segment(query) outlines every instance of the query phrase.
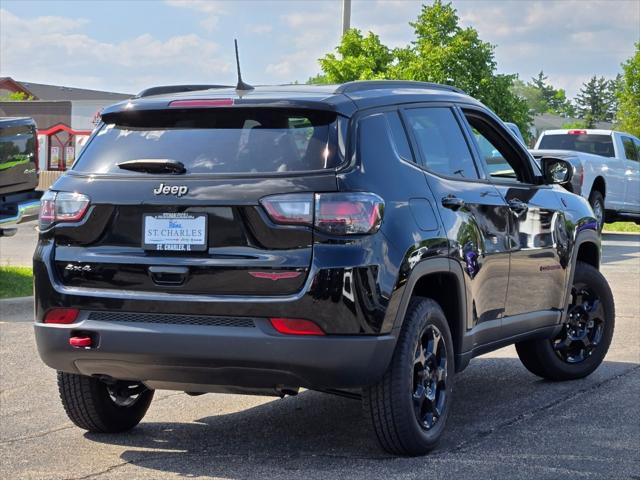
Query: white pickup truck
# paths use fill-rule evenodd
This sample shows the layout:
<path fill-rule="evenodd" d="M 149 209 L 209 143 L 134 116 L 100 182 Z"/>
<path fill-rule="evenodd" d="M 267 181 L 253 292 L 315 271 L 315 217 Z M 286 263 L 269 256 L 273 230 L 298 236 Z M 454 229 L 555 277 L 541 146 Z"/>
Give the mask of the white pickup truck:
<path fill-rule="evenodd" d="M 531 153 L 537 159 L 546 156 L 560 157 L 571 162 L 574 167 L 573 180 L 567 189 L 588 199 L 601 228 L 605 221 L 630 220 L 640 223 L 640 140 L 632 135 L 618 131 L 594 129 L 565 129 L 561 130 L 548 130 L 542 133 Z"/>

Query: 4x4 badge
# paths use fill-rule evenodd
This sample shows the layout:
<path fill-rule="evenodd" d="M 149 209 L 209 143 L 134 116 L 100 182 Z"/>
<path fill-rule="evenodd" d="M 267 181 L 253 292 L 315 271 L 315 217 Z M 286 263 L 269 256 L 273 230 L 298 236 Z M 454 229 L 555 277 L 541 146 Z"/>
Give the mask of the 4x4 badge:
<path fill-rule="evenodd" d="M 180 197 L 184 195 L 188 192 L 188 187 L 184 185 L 175 185 L 171 186 L 161 183 L 158 187 L 153 190 L 154 195 L 176 195 Z"/>

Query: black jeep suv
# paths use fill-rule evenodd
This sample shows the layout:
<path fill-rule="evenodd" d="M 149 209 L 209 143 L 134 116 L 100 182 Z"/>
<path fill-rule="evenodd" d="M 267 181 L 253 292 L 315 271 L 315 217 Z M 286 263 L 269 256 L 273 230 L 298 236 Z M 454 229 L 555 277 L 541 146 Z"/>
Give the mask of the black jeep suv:
<path fill-rule="evenodd" d="M 366 81 L 333 86 L 260 87 L 248 92 L 228 88 L 144 96 L 105 109 L 100 124 L 73 167 L 42 199 L 39 243 L 34 257 L 37 345 L 43 361 L 57 371 L 61 399 L 72 422 L 93 432 L 119 432 L 134 427 L 143 417 L 157 388 L 193 393 L 224 392 L 283 396 L 296 394 L 300 387 L 360 398 L 380 444 L 389 452 L 416 456 L 435 447 L 451 409 L 453 377 L 475 356 L 514 343 L 524 365 L 538 376 L 559 381 L 587 376 L 603 361 L 614 331 L 614 304 L 608 284 L 599 272 L 600 246 L 596 222 L 587 201 L 559 186 L 572 178 L 571 166 L 561 159 L 543 158 L 540 169 L 522 145 L 490 110 L 454 87 L 414 82 Z"/>

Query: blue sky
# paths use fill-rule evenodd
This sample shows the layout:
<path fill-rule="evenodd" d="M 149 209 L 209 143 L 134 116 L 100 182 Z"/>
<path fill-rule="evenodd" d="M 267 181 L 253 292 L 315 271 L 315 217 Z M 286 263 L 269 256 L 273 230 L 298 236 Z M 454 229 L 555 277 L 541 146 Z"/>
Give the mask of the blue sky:
<path fill-rule="evenodd" d="M 150 85 L 181 83 L 234 83 L 233 37 L 239 38 L 243 73 L 246 81 L 257 84 L 302 82 L 319 71 L 317 59 L 335 47 L 340 37 L 341 5 L 340 0 L 236 1 L 197 0 L 111 0 L 61 1 L 3 0 L 0 4 L 0 75 L 21 80 L 134 93 Z M 612 77 L 621 70 L 619 64 L 633 53 L 633 43 L 640 40 L 640 0 L 611 0 L 595 1 L 453 0 L 463 24 L 477 29 L 482 39 L 495 44 L 499 72 L 517 73 L 526 81 L 542 68 L 555 86 L 565 88 L 572 97 L 583 82 L 594 74 Z M 408 23 L 416 18 L 424 1 L 353 0 L 352 26 L 379 34 L 383 42 L 392 47 L 406 44 L 414 34 Z"/>

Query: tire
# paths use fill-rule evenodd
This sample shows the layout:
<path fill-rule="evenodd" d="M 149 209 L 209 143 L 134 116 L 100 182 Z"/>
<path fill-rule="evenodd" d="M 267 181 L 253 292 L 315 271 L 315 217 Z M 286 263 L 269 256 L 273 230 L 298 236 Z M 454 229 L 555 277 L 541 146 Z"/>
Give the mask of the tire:
<path fill-rule="evenodd" d="M 606 219 L 604 198 L 602 194 L 598 190 L 593 190 L 589 196 L 588 200 L 594 212 L 594 214 L 598 224 L 598 231 L 601 232 L 603 228 Z"/>
<path fill-rule="evenodd" d="M 615 311 L 613 297 L 607 281 L 597 269 L 586 263 L 577 261 L 571 297 L 562 331 L 553 339 L 534 340 L 516 343 L 516 350 L 521 361 L 530 372 L 546 379 L 560 381 L 578 379 L 588 376 L 601 364 L 609 348 L 615 327 Z M 593 322 L 592 329 L 587 327 Z"/>
<path fill-rule="evenodd" d="M 136 386 L 130 383 L 119 382 L 113 386 L 109 386 L 96 378 L 62 372 L 58 372 L 57 376 L 60 397 L 67 415 L 75 425 L 90 432 L 101 433 L 115 433 L 129 430 L 137 425 L 142 419 L 148 409 L 155 391 L 147 389 L 140 384 Z M 123 396 L 114 397 L 115 387 L 127 389 L 126 391 L 136 392 L 127 397 Z"/>
<path fill-rule="evenodd" d="M 443 311 L 435 301 L 415 296 L 410 302 L 391 362 L 382 379 L 376 384 L 363 390 L 363 403 L 366 417 L 371 425 L 382 448 L 392 454 L 412 456 L 423 455 L 435 447 L 444 430 L 452 401 L 454 368 L 454 352 L 450 330 Z M 421 346 L 439 345 L 433 356 L 434 348 L 418 349 L 419 341 Z M 419 352 L 423 354 L 423 363 L 417 361 Z M 423 383 L 429 383 L 433 390 L 425 389 Z M 437 410 L 441 413 L 438 417 L 433 412 Z M 434 399 L 428 399 L 431 392 Z"/>

